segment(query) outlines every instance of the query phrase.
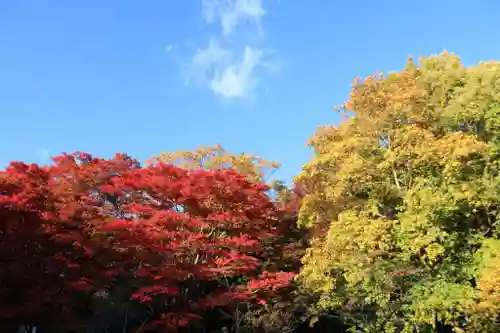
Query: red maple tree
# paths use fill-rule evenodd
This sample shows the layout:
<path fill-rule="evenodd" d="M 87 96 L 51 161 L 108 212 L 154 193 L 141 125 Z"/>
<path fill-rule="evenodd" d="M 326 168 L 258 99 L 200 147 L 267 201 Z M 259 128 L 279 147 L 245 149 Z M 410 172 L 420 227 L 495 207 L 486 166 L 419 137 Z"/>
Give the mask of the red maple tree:
<path fill-rule="evenodd" d="M 154 310 L 146 326 L 141 324 L 142 331 L 150 328 L 162 332 L 173 332 L 202 319 L 201 315 L 211 308 L 228 306 L 234 302 L 266 303 L 278 290 L 288 285 L 293 273 L 266 271 L 264 245 L 279 233 L 280 209 L 267 195 L 268 188 L 264 184 L 249 182 L 245 176 L 230 170 L 219 171 L 187 170 L 161 163 L 144 167 L 128 156 L 120 154 L 109 160 L 96 158 L 82 152 L 55 158 L 54 165 L 42 167 L 13 162 L 5 171 L 0 172 L 0 260 L 4 263 L 0 269 L 0 317 L 4 326 L 26 324 L 50 327 L 80 323 L 93 315 L 93 306 L 96 295 L 109 294 L 120 285 L 130 298 L 145 303 Z"/>

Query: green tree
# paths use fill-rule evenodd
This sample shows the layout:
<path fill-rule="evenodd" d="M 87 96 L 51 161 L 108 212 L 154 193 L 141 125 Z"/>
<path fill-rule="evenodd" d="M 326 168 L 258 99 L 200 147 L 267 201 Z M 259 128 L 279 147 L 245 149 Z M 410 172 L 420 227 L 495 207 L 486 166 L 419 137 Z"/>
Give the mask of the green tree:
<path fill-rule="evenodd" d="M 500 230 L 498 221 L 500 208 L 500 62 L 487 62 L 466 68 L 455 55 L 444 53 L 440 55 L 419 59 L 418 63 L 410 59 L 402 72 L 379 74 L 354 82 L 349 100 L 337 110 L 349 115 L 337 126 L 321 127 L 310 141 L 316 155 L 303 169 L 297 179 L 306 189 L 299 216 L 299 223 L 311 227 L 321 226 L 327 231 L 315 240 L 304 257 L 301 278 L 303 285 L 317 295 L 316 311 L 336 311 L 357 332 L 431 332 L 449 330 L 473 332 L 500 332 L 500 325 L 496 318 L 500 304 Z"/>

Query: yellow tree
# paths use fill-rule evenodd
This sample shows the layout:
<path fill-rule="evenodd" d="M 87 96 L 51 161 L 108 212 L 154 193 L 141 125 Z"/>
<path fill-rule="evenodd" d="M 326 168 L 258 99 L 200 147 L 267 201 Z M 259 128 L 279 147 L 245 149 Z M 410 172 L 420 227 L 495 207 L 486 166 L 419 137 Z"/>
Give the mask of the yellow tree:
<path fill-rule="evenodd" d="M 362 332 L 436 332 L 445 328 L 473 332 L 492 332 L 499 329 L 498 322 L 493 315 L 498 313 L 500 305 L 500 240 L 498 220 L 500 207 L 500 62 L 487 62 L 466 68 L 455 55 L 444 53 L 440 55 L 419 59 L 418 63 L 410 59 L 402 71 L 386 75 L 378 74 L 354 82 L 349 100 L 338 109 L 350 115 L 337 126 L 327 126 L 320 128 L 310 142 L 316 154 L 297 178 L 308 193 L 302 201 L 299 223 L 311 227 L 321 226 L 327 231 L 316 239 L 303 259 L 302 284 L 319 297 L 315 309 L 340 312 L 353 330 Z"/>
<path fill-rule="evenodd" d="M 171 164 L 175 164 L 183 168 L 201 168 L 210 170 L 217 169 L 233 169 L 248 176 L 252 181 L 264 181 L 270 176 L 279 168 L 280 164 L 276 162 L 268 161 L 255 155 L 243 153 L 238 155 L 233 154 L 223 149 L 221 145 L 218 144 L 214 146 L 204 146 L 192 151 L 178 151 L 173 153 L 163 152 L 158 156 L 153 158 L 151 162 L 159 161 Z"/>
<path fill-rule="evenodd" d="M 270 178 L 279 168 L 281 163 L 266 160 L 254 154 L 246 153 L 234 154 L 225 150 L 220 144 L 213 146 L 201 146 L 194 150 L 182 150 L 171 153 L 167 152 L 162 152 L 157 156 L 152 158 L 148 163 L 162 162 L 170 164 L 174 164 L 180 167 L 189 169 L 196 168 L 202 168 L 207 170 L 220 169 L 232 169 L 248 176 L 249 180 L 254 181 L 266 182 L 269 187 L 273 190 L 277 201 L 283 204 L 293 204 L 297 199 L 294 191 L 287 186 L 283 181 L 276 180 L 270 182 Z"/>

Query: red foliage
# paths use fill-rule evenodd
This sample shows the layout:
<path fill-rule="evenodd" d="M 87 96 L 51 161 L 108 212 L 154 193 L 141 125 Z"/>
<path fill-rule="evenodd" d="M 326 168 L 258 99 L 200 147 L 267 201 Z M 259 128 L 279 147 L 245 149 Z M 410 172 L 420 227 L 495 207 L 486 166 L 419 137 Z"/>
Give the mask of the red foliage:
<path fill-rule="evenodd" d="M 121 155 L 110 161 L 92 158 L 85 154 L 76 154 L 72 156 L 65 155 L 55 159 L 56 166 L 44 167 L 16 162 L 0 173 L 0 262 L 0 316 L 3 325 L 40 322 L 52 325 L 50 319 L 64 326 L 69 322 L 75 323 L 76 317 L 85 317 L 90 301 L 89 295 L 101 284 L 110 277 L 107 268 L 114 257 L 119 259 L 119 254 L 109 251 L 107 257 L 95 256 L 99 251 L 108 249 L 107 244 L 102 244 L 98 238 L 94 237 L 95 229 L 110 214 L 103 211 L 104 198 L 99 198 L 95 192 L 96 186 L 101 186 L 114 177 L 116 173 L 130 168 L 137 167 L 137 163 Z"/>
<path fill-rule="evenodd" d="M 55 165 L 43 167 L 14 162 L 0 174 L 0 315 L 6 324 L 37 323 L 64 324 L 91 315 L 92 294 L 111 289 L 110 284 L 127 281 L 130 287 L 130 297 L 153 305 L 158 314 L 150 324 L 164 327 L 165 332 L 187 325 L 207 308 L 226 305 L 235 301 L 262 303 L 279 289 L 287 285 L 294 274 L 263 271 L 263 245 L 278 234 L 280 210 L 269 198 L 265 184 L 249 182 L 245 176 L 232 171 L 189 171 L 170 165 L 158 164 L 142 168 L 135 160 L 120 154 L 109 160 L 94 158 L 87 154 L 77 153 L 54 158 Z"/>

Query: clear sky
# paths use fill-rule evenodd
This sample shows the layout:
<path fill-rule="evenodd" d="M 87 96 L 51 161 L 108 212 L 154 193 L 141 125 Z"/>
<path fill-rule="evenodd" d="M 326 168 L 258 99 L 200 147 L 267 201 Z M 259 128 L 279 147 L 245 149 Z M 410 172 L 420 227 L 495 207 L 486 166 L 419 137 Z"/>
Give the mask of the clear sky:
<path fill-rule="evenodd" d="M 109 158 L 116 152 L 125 152 L 143 161 L 162 151 L 172 151 L 219 143 L 232 152 L 252 152 L 284 164 L 278 176 L 289 180 L 312 154 L 305 144 L 318 125 L 339 122 L 331 107 L 344 102 L 355 75 L 365 76 L 377 71 L 400 70 L 409 55 L 418 56 L 439 53 L 445 49 L 459 55 L 466 64 L 500 58 L 500 2 L 496 0 L 346 1 L 333 0 L 0 0 L 0 163 L 4 164 L 12 160 L 46 162 L 49 155 L 78 150 Z"/>

